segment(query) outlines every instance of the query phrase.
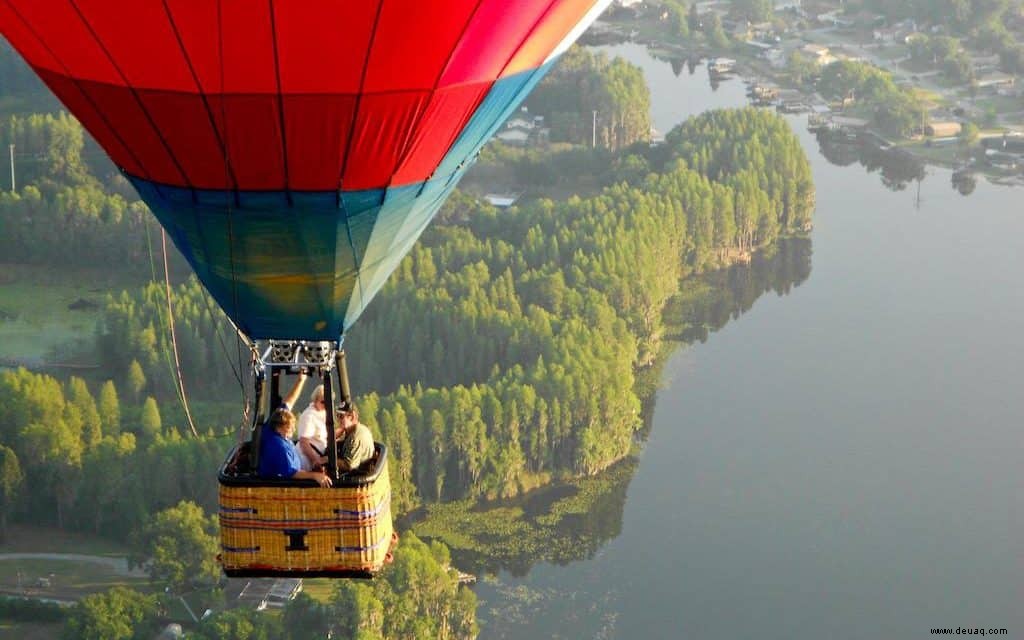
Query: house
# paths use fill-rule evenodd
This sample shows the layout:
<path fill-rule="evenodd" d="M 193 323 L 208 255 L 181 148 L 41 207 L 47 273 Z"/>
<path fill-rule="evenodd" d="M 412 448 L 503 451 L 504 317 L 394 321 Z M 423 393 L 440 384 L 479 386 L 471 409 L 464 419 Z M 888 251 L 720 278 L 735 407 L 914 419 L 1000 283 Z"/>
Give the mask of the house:
<path fill-rule="evenodd" d="M 756 40 L 750 40 L 745 43 L 753 49 L 756 56 L 769 61 L 772 66 L 776 66 L 776 61 L 781 61 L 781 66 L 785 66 L 785 60 L 782 55 L 782 50 L 777 44 L 773 44 L 769 42 L 763 42 Z"/>
<path fill-rule="evenodd" d="M 528 144 L 530 137 L 530 132 L 519 128 L 514 128 L 512 129 L 506 129 L 496 134 L 494 137 L 503 142 L 515 146 L 525 146 Z"/>
<path fill-rule="evenodd" d="M 835 115 L 831 119 L 831 128 L 838 131 L 849 134 L 858 134 L 865 131 L 869 125 L 869 121 L 859 118 Z"/>
<path fill-rule="evenodd" d="M 960 134 L 962 127 L 961 123 L 953 121 L 934 121 L 925 126 L 924 131 L 925 135 L 940 138 L 953 137 Z"/>
<path fill-rule="evenodd" d="M 531 117 L 523 107 L 520 112 L 510 118 L 505 124 L 502 131 L 496 134 L 495 138 L 507 144 L 518 146 L 525 146 L 533 141 L 546 139 L 549 132 L 544 126 L 544 118 L 540 116 Z"/>
<path fill-rule="evenodd" d="M 489 204 L 499 209 L 507 209 L 516 203 L 521 195 L 517 194 L 503 194 L 491 193 L 483 196 L 483 199 Z"/>
<path fill-rule="evenodd" d="M 855 20 L 848 18 L 841 14 L 841 10 L 835 10 L 816 15 L 816 19 L 820 24 L 828 26 L 848 28 L 855 26 Z"/>
<path fill-rule="evenodd" d="M 1015 80 L 1014 76 L 1001 72 L 997 71 L 985 74 L 977 78 L 976 82 L 978 89 L 988 89 L 997 90 L 1001 88 L 1014 86 Z"/>
<path fill-rule="evenodd" d="M 721 74 L 732 72 L 737 61 L 727 58 L 711 58 L 707 63 L 709 72 Z"/>
<path fill-rule="evenodd" d="M 974 70 L 976 75 L 980 75 L 997 70 L 1001 62 L 1001 59 L 999 55 L 992 55 L 988 56 L 971 56 L 971 65 Z"/>
<path fill-rule="evenodd" d="M 515 129 L 532 130 L 534 127 L 534 121 L 523 115 L 516 115 L 506 121 L 505 126 L 506 129 Z"/>
<path fill-rule="evenodd" d="M 776 41 L 779 39 L 772 22 L 763 22 L 750 25 L 751 34 L 756 38 L 768 41 Z"/>
<path fill-rule="evenodd" d="M 753 36 L 749 23 L 741 21 L 727 28 L 728 35 L 734 40 L 740 42 L 744 42 L 750 40 Z"/>
<path fill-rule="evenodd" d="M 981 143 L 984 148 L 989 149 L 1006 152 L 1017 153 L 1024 153 L 1024 135 L 1016 135 L 1010 134 L 1007 135 L 982 138 Z"/>
<path fill-rule="evenodd" d="M 904 30 L 898 27 L 885 27 L 883 28 L 877 28 L 872 31 L 873 41 L 878 42 L 891 43 L 899 41 L 905 36 Z"/>

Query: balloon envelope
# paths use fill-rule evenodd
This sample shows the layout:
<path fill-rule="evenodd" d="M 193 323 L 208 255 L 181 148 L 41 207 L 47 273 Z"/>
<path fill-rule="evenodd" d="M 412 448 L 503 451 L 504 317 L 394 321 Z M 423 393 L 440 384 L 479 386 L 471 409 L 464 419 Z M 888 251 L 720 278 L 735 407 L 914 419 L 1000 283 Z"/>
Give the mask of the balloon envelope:
<path fill-rule="evenodd" d="M 0 0 L 0 30 L 123 170 L 227 314 L 251 338 L 333 340 L 350 327 L 407 252 L 481 148 L 561 54 L 603 10 L 611 0 L 134 0 Z"/>

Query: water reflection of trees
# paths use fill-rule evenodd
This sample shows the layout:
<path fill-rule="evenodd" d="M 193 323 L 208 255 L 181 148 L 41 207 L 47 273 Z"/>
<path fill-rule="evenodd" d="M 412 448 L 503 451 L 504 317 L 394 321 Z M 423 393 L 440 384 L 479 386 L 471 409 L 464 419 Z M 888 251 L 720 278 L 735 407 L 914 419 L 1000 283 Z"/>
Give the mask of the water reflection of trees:
<path fill-rule="evenodd" d="M 951 187 L 963 196 L 969 196 L 975 189 L 977 185 L 976 177 L 972 172 L 966 171 L 956 171 L 951 176 Z"/>
<path fill-rule="evenodd" d="M 551 485 L 515 498 L 490 505 L 465 502 L 429 505 L 413 517 L 413 529 L 418 536 L 441 540 L 450 546 L 456 566 L 473 573 L 507 571 L 515 575 L 525 575 L 538 561 L 562 565 L 589 558 L 621 532 L 627 490 L 638 466 L 637 459 L 629 458 L 594 476 Z M 666 308 L 666 321 L 675 328 L 676 337 L 686 342 L 701 340 L 750 309 L 758 298 L 770 291 L 784 296 L 808 278 L 811 270 L 811 239 L 802 237 L 781 238 L 771 249 L 756 253 L 748 264 L 741 264 L 688 280 L 684 285 L 682 294 Z M 649 427 L 654 401 L 645 404 L 645 426 Z"/>
<path fill-rule="evenodd" d="M 674 76 L 679 77 L 685 67 L 687 60 L 684 58 L 674 57 L 669 59 L 669 63 L 671 67 Z"/>
<path fill-rule="evenodd" d="M 550 485 L 521 496 L 492 504 L 473 504 L 469 501 L 428 505 L 421 513 L 413 515 L 413 530 L 418 536 L 442 541 L 450 548 L 455 566 L 472 573 L 496 573 L 502 569 L 518 576 L 526 575 L 535 563 L 546 562 L 561 565 L 592 557 L 607 542 L 621 533 L 626 492 L 637 467 L 636 458 L 627 458 L 595 476 L 573 479 L 567 482 Z"/>
<path fill-rule="evenodd" d="M 669 311 L 679 322 L 679 338 L 685 342 L 705 341 L 710 333 L 722 328 L 729 320 L 737 318 L 750 309 L 758 298 L 769 290 L 783 296 L 809 278 L 811 270 L 812 242 L 808 237 L 781 238 L 772 248 L 754 254 L 749 264 L 739 264 L 703 277 L 698 282 L 704 286 L 696 290 L 696 294 L 672 302 Z"/>
<path fill-rule="evenodd" d="M 837 133 L 822 129 L 816 135 L 821 153 L 830 163 L 840 166 L 848 166 L 858 161 L 870 173 L 878 171 L 882 183 L 891 190 L 896 191 L 904 190 L 910 182 L 925 180 L 925 165 L 920 159 L 901 149 L 889 148 L 884 149 L 868 141 L 852 141 Z"/>

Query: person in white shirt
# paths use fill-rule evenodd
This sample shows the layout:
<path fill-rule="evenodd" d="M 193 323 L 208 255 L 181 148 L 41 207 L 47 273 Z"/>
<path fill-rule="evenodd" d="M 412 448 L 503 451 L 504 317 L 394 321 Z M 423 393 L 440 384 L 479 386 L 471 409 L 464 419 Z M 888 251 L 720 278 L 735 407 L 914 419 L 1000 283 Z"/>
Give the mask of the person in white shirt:
<path fill-rule="evenodd" d="M 298 445 L 303 470 L 316 470 L 326 463 L 328 459 L 326 455 L 327 445 L 326 408 L 324 398 L 324 385 L 319 385 L 313 391 L 310 403 L 300 416 L 297 423 Z M 337 435 L 341 428 L 336 428 Z"/>

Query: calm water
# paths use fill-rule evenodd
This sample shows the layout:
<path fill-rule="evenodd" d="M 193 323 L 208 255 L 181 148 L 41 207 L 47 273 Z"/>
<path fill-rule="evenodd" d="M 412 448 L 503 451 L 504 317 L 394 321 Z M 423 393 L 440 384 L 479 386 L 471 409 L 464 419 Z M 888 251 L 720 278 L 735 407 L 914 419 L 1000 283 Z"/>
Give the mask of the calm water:
<path fill-rule="evenodd" d="M 1021 528 L 1024 320 L 1024 190 L 991 185 L 981 177 L 968 198 L 953 190 L 949 171 L 928 168 L 923 182 L 895 192 L 858 162 L 840 168 L 825 159 L 797 116 L 791 120 L 811 157 L 818 195 L 811 275 L 786 295 L 764 294 L 750 310 L 702 343 L 676 353 L 665 366 L 665 387 L 658 395 L 651 434 L 626 494 L 621 533 L 590 558 L 562 566 L 540 563 L 519 579 L 506 573 L 479 585 L 484 638 L 925 638 L 932 627 L 1008 628 L 1011 637 L 1024 637 Z M 712 107 L 745 105 L 743 84 L 734 79 L 711 91 L 703 65 L 675 76 L 669 64 L 649 58 L 640 46 L 626 45 L 605 48 L 643 66 L 652 89 L 654 125 L 664 133 L 685 117 Z"/>

